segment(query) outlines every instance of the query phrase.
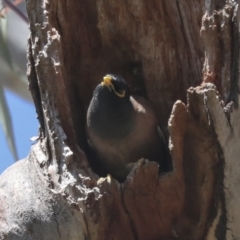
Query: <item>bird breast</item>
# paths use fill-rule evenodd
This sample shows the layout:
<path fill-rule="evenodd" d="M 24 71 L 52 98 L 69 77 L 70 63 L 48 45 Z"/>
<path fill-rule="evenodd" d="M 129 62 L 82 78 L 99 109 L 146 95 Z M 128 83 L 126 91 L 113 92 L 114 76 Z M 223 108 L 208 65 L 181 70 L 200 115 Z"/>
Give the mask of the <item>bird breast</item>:
<path fill-rule="evenodd" d="M 128 134 L 114 138 L 110 138 L 98 136 L 92 127 L 88 127 L 87 130 L 90 140 L 94 148 L 106 166 L 115 165 L 120 167 L 127 164 L 127 163 L 134 162 L 141 158 L 153 158 L 149 155 L 154 155 L 155 148 L 160 147 L 160 142 L 157 133 L 157 120 L 153 111 L 145 99 L 138 97 L 130 97 L 130 101 L 133 109 L 133 113 L 131 117 L 133 123 Z"/>

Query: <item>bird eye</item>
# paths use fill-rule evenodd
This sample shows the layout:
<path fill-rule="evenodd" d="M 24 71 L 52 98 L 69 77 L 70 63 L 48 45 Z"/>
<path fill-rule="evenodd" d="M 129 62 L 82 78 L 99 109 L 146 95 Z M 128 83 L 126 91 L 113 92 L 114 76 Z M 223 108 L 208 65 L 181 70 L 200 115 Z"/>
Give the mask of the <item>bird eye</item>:
<path fill-rule="evenodd" d="M 120 94 L 122 94 L 126 91 L 123 89 L 119 89 L 118 92 Z"/>
<path fill-rule="evenodd" d="M 123 89 L 118 89 L 117 91 L 114 89 L 115 94 L 119 97 L 124 98 L 125 96 L 125 92 L 127 92 Z"/>

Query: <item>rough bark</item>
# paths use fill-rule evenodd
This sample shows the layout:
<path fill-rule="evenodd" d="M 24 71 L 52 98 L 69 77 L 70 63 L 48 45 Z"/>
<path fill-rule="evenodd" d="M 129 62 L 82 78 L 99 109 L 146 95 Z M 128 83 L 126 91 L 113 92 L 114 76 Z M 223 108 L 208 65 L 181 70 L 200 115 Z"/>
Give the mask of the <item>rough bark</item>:
<path fill-rule="evenodd" d="M 27 0 L 27 10 L 29 15 L 31 35 L 28 42 L 28 77 L 40 124 L 40 135 L 38 140 L 33 146 L 28 157 L 9 168 L 0 178 L 0 239 L 126 239 L 130 240 L 177 239 L 191 240 L 206 239 L 240 239 L 240 231 L 238 226 L 240 221 L 239 200 L 239 149 L 240 131 L 238 102 L 239 28 L 239 14 L 237 2 L 213 1 L 143 1 L 88 1 L 56 0 L 48 1 Z M 105 73 L 117 73 L 124 76 L 135 92 L 148 98 L 155 110 L 161 127 L 169 130 L 169 142 L 174 170 L 163 175 L 158 174 L 158 164 L 142 159 L 136 163 L 125 182 L 120 183 L 110 176 L 104 177 L 87 145 L 84 131 L 86 110 L 93 90 Z"/>

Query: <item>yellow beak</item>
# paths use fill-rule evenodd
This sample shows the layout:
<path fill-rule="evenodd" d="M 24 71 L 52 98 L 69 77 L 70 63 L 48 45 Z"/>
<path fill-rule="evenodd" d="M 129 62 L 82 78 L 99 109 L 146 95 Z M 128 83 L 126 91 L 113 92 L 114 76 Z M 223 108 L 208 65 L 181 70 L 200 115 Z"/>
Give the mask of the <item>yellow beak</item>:
<path fill-rule="evenodd" d="M 115 88 L 114 87 L 112 83 L 112 77 L 108 75 L 106 75 L 103 79 L 103 81 L 101 83 L 102 86 L 108 87 L 109 91 L 111 91 Z"/>
<path fill-rule="evenodd" d="M 104 86 L 108 87 L 112 87 L 112 77 L 111 77 L 107 75 L 103 78 L 103 80 L 101 84 Z"/>

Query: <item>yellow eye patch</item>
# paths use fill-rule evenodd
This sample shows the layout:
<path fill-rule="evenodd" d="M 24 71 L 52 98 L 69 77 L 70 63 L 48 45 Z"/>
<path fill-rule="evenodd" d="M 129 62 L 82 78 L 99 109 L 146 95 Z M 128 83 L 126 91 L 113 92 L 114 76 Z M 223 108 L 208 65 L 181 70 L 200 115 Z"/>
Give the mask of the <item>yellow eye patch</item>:
<path fill-rule="evenodd" d="M 114 92 L 117 96 L 122 98 L 125 97 L 125 90 L 121 90 L 121 92 L 119 92 L 115 91 L 115 88 L 114 91 Z"/>

